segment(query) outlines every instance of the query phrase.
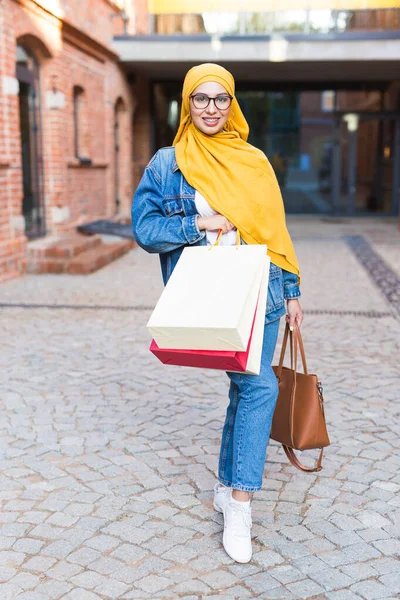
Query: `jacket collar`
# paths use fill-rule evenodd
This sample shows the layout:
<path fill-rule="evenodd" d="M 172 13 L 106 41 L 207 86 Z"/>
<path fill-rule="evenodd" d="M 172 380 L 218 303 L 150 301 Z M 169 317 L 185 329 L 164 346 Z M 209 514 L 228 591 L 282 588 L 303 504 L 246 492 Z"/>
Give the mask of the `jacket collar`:
<path fill-rule="evenodd" d="M 174 173 L 179 170 L 179 168 L 177 164 L 176 159 L 174 159 L 172 163 L 172 172 Z"/>

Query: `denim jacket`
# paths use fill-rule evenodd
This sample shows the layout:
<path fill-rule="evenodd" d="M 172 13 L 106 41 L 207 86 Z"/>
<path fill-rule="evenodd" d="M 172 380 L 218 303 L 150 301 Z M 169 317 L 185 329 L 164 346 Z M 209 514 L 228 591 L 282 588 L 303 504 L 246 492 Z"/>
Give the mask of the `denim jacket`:
<path fill-rule="evenodd" d="M 207 245 L 206 230 L 200 231 L 197 226 L 197 212 L 195 202 L 195 189 L 189 185 L 180 171 L 175 159 L 175 147 L 167 147 L 159 150 L 150 161 L 144 173 L 134 196 L 132 207 L 132 223 L 134 236 L 138 244 L 147 252 L 159 254 L 164 285 L 167 282 L 185 246 L 194 245 Z M 297 275 L 289 272 L 271 263 L 270 272 L 266 316 L 266 323 L 274 321 L 286 313 L 284 300 L 300 297 Z"/>

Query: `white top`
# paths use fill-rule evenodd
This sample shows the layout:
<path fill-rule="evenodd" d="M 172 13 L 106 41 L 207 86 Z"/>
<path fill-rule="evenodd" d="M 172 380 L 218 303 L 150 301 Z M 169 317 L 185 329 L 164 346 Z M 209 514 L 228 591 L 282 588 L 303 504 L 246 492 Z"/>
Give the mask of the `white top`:
<path fill-rule="evenodd" d="M 213 210 L 205 198 L 196 190 L 195 193 L 195 203 L 198 214 L 202 217 L 208 217 L 220 214 Z M 222 235 L 219 244 L 222 245 L 236 245 L 236 229 L 234 229 Z M 216 240 L 218 235 L 218 231 L 206 231 L 207 245 L 212 245 Z"/>

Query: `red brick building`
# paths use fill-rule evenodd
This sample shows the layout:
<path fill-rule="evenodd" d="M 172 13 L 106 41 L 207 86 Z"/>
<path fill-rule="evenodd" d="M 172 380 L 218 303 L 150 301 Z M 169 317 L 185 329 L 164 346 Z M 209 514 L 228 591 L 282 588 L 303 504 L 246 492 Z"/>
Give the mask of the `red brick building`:
<path fill-rule="evenodd" d="M 129 214 L 134 182 L 132 164 L 135 160 L 141 163 L 149 158 L 145 142 L 141 152 L 132 138 L 133 122 L 137 122 L 139 132 L 146 129 L 146 116 L 134 113 L 139 105 L 141 83 L 138 79 L 131 85 L 118 63 L 118 57 L 111 47 L 113 35 L 123 31 L 124 15 L 119 2 L 111 0 L 0 0 L 0 281 L 17 275 L 24 270 L 28 240 L 45 236 L 49 237 L 94 219 Z M 143 28 L 146 20 L 128 14 L 130 32 L 134 31 L 135 22 Z"/>

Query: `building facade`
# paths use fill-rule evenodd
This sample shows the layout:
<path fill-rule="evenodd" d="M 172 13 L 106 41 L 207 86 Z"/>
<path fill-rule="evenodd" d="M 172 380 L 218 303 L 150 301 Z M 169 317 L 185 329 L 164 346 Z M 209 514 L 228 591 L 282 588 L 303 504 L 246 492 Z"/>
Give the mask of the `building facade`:
<path fill-rule="evenodd" d="M 28 243 L 40 237 L 52 239 L 60 233 L 97 218 L 111 218 L 117 215 L 129 215 L 134 183 L 135 162 L 147 160 L 146 142 L 148 125 L 140 107 L 141 81 L 126 75 L 120 65 L 118 56 L 111 46 L 113 36 L 126 30 L 127 11 L 122 11 L 121 3 L 110 0 L 41 0 L 0 0 L 0 281 L 23 273 Z M 139 145 L 133 134 L 134 120 L 137 132 L 143 131 L 144 141 Z M 129 32 L 134 31 L 135 15 L 131 15 Z"/>
<path fill-rule="evenodd" d="M 251 127 L 250 142 L 261 148 L 271 160 L 280 183 L 287 212 L 332 215 L 397 215 L 399 209 L 400 157 L 400 8 L 393 7 L 393 0 L 364 0 L 365 10 L 350 10 L 353 0 L 348 0 L 349 10 L 335 10 L 336 0 L 331 0 L 332 9 L 312 9 L 313 0 L 285 1 L 276 11 L 275 4 L 258 0 L 220 0 L 216 14 L 215 2 L 203 0 L 201 15 L 194 0 L 26 0 L 0 0 L 0 282 L 25 270 L 27 253 L 37 239 L 50 240 L 97 218 L 118 219 L 129 215 L 132 195 L 150 157 L 158 147 L 171 144 L 179 121 L 181 85 L 188 68 L 202 62 L 218 62 L 233 72 L 237 83 L 237 96 Z"/>
<path fill-rule="evenodd" d="M 145 72 L 151 80 L 151 103 L 153 114 L 151 144 L 152 150 L 172 142 L 179 118 L 181 82 L 187 70 L 195 63 L 216 62 L 228 68 L 235 76 L 238 100 L 250 126 L 249 141 L 264 151 L 274 166 L 281 188 L 287 213 L 351 216 L 396 216 L 399 212 L 400 162 L 400 6 L 392 0 L 349 0 L 345 6 L 340 0 L 296 0 L 284 0 L 278 5 L 267 0 L 222 0 L 216 3 L 211 0 L 203 0 L 199 14 L 199 4 L 193 0 L 151 0 L 148 35 L 115 36 L 114 45 L 126 72 Z"/>

